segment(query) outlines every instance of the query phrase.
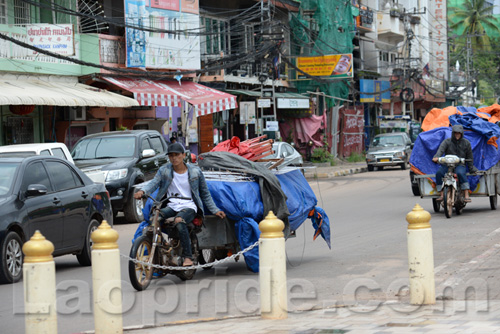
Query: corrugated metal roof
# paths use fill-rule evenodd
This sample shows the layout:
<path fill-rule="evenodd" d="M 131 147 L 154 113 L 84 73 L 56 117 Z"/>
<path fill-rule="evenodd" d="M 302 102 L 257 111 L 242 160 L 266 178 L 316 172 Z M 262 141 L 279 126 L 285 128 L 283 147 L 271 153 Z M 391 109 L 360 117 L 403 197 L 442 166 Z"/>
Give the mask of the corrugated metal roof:
<path fill-rule="evenodd" d="M 137 106 L 140 104 L 134 99 L 94 87 L 78 83 L 75 78 L 61 78 L 55 79 L 49 76 L 45 78 L 41 76 L 34 77 L 24 76 L 6 75 L 0 77 L 0 105 L 43 105 L 66 106 L 84 106 L 107 107 L 126 107 Z"/>

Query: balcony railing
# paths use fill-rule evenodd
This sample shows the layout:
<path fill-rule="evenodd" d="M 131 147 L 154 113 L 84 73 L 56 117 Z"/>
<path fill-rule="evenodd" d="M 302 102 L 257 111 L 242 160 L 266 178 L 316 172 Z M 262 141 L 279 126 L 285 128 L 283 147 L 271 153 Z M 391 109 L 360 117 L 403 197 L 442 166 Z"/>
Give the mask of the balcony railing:
<path fill-rule="evenodd" d="M 99 34 L 100 62 L 102 64 L 109 64 L 124 65 L 126 60 L 126 55 L 124 38 L 120 36 L 115 36 L 105 35 Z"/>

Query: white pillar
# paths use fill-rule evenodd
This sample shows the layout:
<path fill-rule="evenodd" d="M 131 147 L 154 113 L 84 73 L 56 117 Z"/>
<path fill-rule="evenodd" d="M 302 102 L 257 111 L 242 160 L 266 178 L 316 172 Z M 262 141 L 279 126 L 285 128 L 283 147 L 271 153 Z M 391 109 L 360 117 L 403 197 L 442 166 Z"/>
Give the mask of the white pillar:
<path fill-rule="evenodd" d="M 433 247 L 432 232 L 430 222 L 430 216 L 429 212 L 425 211 L 420 205 L 416 204 L 412 211 L 406 215 L 406 219 L 409 223 L 407 232 L 408 248 L 409 269 L 410 291 L 410 303 L 413 305 L 424 305 L 435 304 L 435 285 L 434 270 Z"/>
<path fill-rule="evenodd" d="M 54 248 L 53 244 L 48 240 L 37 230 L 29 241 L 24 244 L 22 250 L 25 255 L 23 267 L 23 278 L 25 314 L 25 334 L 57 334 L 56 290 L 55 265 L 52 255 Z"/>
<path fill-rule="evenodd" d="M 119 233 L 112 229 L 104 219 L 99 228 L 92 233 L 91 237 L 93 242 L 92 253 L 92 268 L 93 290 L 94 315 L 95 329 L 95 334 L 119 334 L 123 333 L 122 311 L 122 297 L 120 267 L 120 256 L 117 242 Z"/>
<path fill-rule="evenodd" d="M 278 219 L 271 210 L 266 218 L 259 224 L 261 235 L 259 241 L 259 272 L 260 286 L 261 308 L 261 317 L 268 319 L 283 319 L 287 318 L 287 292 L 286 269 L 286 264 L 285 241 L 283 232 L 284 224 L 280 219 Z"/>

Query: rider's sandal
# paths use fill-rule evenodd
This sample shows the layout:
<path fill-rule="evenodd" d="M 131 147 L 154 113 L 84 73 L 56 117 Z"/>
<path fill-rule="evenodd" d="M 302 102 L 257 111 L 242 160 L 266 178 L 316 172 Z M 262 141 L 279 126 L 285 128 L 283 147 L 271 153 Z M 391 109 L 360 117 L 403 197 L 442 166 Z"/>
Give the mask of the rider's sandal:
<path fill-rule="evenodd" d="M 471 202 L 471 199 L 470 198 L 466 198 L 465 197 L 464 202 L 469 203 Z"/>

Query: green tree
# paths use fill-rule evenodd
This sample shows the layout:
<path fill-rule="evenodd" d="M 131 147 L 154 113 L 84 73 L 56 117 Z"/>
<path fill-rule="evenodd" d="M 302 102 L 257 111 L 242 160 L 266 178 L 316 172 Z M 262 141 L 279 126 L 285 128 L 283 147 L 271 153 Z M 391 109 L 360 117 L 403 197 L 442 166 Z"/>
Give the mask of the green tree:
<path fill-rule="evenodd" d="M 449 7 L 450 28 L 458 32 L 464 39 L 469 35 L 476 35 L 471 38 L 473 48 L 478 49 L 487 50 L 491 49 L 490 39 L 486 33 L 486 29 L 500 33 L 500 29 L 497 25 L 497 19 L 491 14 L 494 6 L 485 0 L 464 0 L 461 5 L 461 7 Z"/>

